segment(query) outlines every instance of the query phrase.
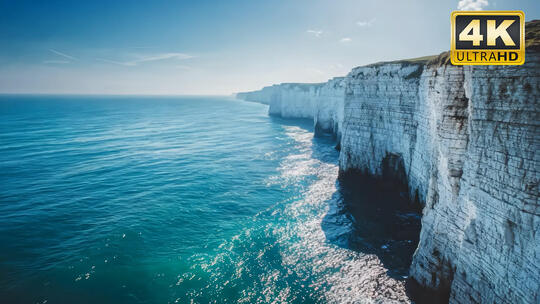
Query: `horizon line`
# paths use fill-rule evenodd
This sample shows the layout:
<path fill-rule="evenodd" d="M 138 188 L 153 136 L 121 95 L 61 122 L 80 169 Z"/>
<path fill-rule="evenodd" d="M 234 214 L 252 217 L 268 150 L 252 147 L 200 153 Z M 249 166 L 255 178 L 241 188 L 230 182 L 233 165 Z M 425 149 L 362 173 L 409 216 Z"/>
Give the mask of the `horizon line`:
<path fill-rule="evenodd" d="M 14 95 L 27 96 L 31 95 L 38 96 L 45 96 L 43 95 L 50 96 L 113 96 L 111 97 L 118 96 L 135 96 L 164 97 L 181 97 L 200 96 L 202 97 L 207 96 L 224 97 L 228 97 L 235 96 L 237 93 L 223 94 L 153 94 L 121 93 L 115 94 L 117 93 L 46 93 L 24 92 L 13 92 L 15 93 L 7 92 L 0 92 L 0 96 L 5 95 L 3 96 L 9 95 L 13 96 Z"/>

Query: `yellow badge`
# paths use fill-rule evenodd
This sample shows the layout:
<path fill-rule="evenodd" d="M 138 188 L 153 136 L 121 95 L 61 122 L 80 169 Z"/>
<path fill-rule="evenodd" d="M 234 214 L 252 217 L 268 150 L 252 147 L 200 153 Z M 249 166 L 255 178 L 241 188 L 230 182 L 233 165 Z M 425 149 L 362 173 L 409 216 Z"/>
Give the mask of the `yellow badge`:
<path fill-rule="evenodd" d="M 521 11 L 454 11 L 451 15 L 451 62 L 455 65 L 522 65 L 525 61 L 525 42 L 524 13 Z"/>

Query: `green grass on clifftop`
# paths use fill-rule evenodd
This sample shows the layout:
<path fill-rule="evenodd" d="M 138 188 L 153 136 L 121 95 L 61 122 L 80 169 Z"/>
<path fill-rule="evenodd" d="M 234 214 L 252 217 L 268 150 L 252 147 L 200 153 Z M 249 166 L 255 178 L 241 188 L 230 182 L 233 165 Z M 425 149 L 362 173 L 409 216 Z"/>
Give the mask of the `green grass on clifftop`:
<path fill-rule="evenodd" d="M 527 50 L 530 50 L 538 52 L 540 51 L 540 20 L 533 20 L 525 23 L 525 45 Z"/>
<path fill-rule="evenodd" d="M 400 64 L 404 65 L 417 64 L 424 64 L 430 66 L 434 66 L 451 65 L 450 56 L 450 51 L 446 51 L 438 55 L 424 56 L 415 58 L 383 62 L 379 62 L 372 64 L 366 66 L 378 66 L 384 64 Z M 540 52 L 540 20 L 533 20 L 525 23 L 525 46 L 527 51 L 531 51 Z"/>

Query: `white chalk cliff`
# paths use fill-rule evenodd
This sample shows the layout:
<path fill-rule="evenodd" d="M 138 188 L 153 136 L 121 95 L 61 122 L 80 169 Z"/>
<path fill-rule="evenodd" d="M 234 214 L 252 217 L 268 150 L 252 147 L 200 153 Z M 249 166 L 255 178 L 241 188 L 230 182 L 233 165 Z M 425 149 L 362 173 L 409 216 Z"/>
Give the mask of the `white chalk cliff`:
<path fill-rule="evenodd" d="M 258 91 L 242 93 L 237 94 L 238 98 L 250 101 L 260 102 L 269 105 L 269 114 L 286 118 L 306 118 L 314 120 L 316 132 L 325 132 L 332 133 L 339 137 L 343 119 L 343 106 L 345 94 L 345 77 L 336 77 L 325 83 L 313 84 L 287 83 L 266 87 Z"/>
<path fill-rule="evenodd" d="M 283 84 L 265 88 L 259 91 L 238 94 L 239 98 L 269 104 L 269 114 L 285 117 L 313 118 L 316 132 L 329 132 L 335 135 L 341 147 L 340 168 L 343 173 L 354 170 L 376 176 L 381 176 L 383 159 L 391 154 L 401 158 L 405 167 L 410 198 L 424 203 L 419 244 L 410 267 L 410 277 L 425 289 L 449 294 L 449 303 L 540 303 L 540 206 L 539 201 L 540 157 L 537 152 L 540 148 L 540 51 L 536 46 L 527 48 L 526 63 L 521 66 L 454 66 L 445 62 L 444 55 L 433 61 L 407 61 L 383 63 L 355 68 L 345 78 L 336 78 L 322 84 Z"/>

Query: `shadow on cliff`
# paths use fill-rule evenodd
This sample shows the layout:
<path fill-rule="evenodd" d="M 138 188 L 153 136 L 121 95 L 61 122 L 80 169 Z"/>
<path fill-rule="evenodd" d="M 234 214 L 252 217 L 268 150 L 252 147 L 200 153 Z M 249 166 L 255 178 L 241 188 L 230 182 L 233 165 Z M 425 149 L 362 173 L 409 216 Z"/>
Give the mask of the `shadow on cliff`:
<path fill-rule="evenodd" d="M 272 122 L 283 125 L 288 126 L 296 126 L 311 132 L 314 132 L 313 119 L 309 118 L 285 118 L 278 116 L 274 115 L 270 115 L 269 117 Z"/>
<path fill-rule="evenodd" d="M 394 278 L 402 280 L 407 278 L 413 255 L 418 245 L 421 223 L 421 205 L 409 199 L 407 186 L 401 159 L 390 155 L 383 163 L 383 176 L 376 177 L 357 171 L 341 172 L 336 185 L 337 189 L 329 203 L 329 210 L 321 225 L 328 241 L 342 247 L 361 252 L 376 255 L 388 271 L 388 275 Z"/>
<path fill-rule="evenodd" d="M 416 200 L 410 201 L 408 193 L 408 183 L 402 159 L 398 154 L 388 154 L 381 165 L 382 169 L 382 176 L 377 177 L 355 170 L 340 173 L 336 186 L 337 190 L 328 201 L 329 209 L 322 221 L 321 227 L 328 241 L 338 246 L 363 253 L 376 255 L 388 272 L 389 277 L 401 280 L 407 279 L 414 252 L 418 245 L 421 226 L 422 205 Z M 330 133 L 312 137 L 312 157 L 326 163 L 336 163 L 340 153 L 334 148 L 336 144 L 335 139 Z M 300 127 L 308 131 L 314 131 L 313 121 L 309 119 L 289 119 L 273 116 L 272 121 L 284 125 Z"/>
<path fill-rule="evenodd" d="M 339 158 L 339 152 L 336 148 L 336 140 L 334 136 L 330 133 L 325 133 L 313 137 L 311 141 L 313 145 L 312 147 L 311 156 L 312 157 L 322 162 L 329 163 L 337 163 L 337 159 Z M 299 127 L 314 134 L 314 128 L 312 119 L 290 118 L 284 118 L 277 116 L 270 116 L 271 120 L 276 123 L 287 126 L 292 126 Z"/>

